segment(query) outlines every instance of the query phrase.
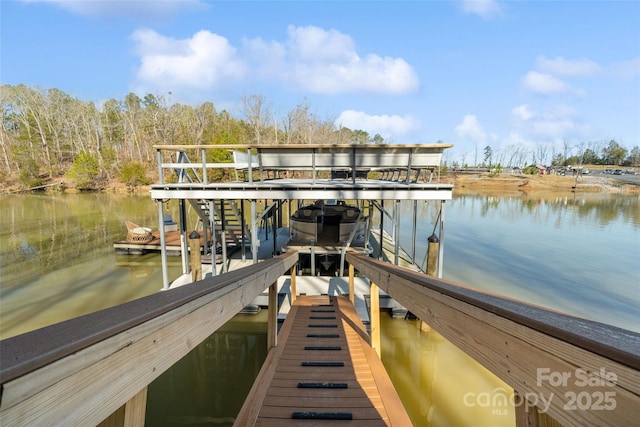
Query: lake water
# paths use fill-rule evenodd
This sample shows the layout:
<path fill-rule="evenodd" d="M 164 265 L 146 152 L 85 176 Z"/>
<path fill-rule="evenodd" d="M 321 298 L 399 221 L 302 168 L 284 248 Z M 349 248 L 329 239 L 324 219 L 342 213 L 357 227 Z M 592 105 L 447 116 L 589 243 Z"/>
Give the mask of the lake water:
<path fill-rule="evenodd" d="M 444 278 L 471 286 L 634 331 L 640 331 L 640 200 L 639 196 L 601 195 L 581 195 L 558 198 L 522 197 L 463 196 L 446 203 Z M 159 255 L 115 256 L 111 243 L 126 237 L 125 220 L 157 228 L 157 206 L 148 197 L 99 194 L 60 195 L 0 195 L 0 335 L 1 339 L 157 292 L 162 285 Z M 149 386 L 147 425 L 230 425 L 266 354 L 266 327 L 262 312 L 258 317 L 238 316 Z M 383 317 L 383 360 L 416 426 L 473 425 L 513 425 L 513 408 L 497 413 L 489 408 L 467 408 L 462 404 L 465 393 L 490 392 L 507 387 L 434 331 L 422 333 L 419 323 Z M 427 237 L 431 234 L 437 211 L 435 204 L 420 204 L 418 210 L 417 259 L 424 259 Z M 403 247 L 411 247 L 411 217 L 406 218 L 400 231 Z M 180 258 L 170 258 L 170 279 L 182 274 Z M 177 218 L 177 207 L 170 202 L 168 212 Z M 402 204 L 402 212 L 410 212 L 412 203 Z"/>

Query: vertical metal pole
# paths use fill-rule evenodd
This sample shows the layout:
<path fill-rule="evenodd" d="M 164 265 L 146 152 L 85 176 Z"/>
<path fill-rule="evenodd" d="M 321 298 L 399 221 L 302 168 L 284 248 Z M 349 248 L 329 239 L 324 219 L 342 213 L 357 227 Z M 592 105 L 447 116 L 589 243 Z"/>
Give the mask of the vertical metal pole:
<path fill-rule="evenodd" d="M 251 149 L 249 148 L 247 149 L 248 163 L 248 167 L 249 183 L 253 184 L 253 177 L 252 160 L 252 156 Z"/>
<path fill-rule="evenodd" d="M 203 254 L 207 254 L 208 253 L 209 243 L 209 239 L 208 230 L 209 226 L 205 220 L 201 219 L 203 226 Z M 204 200 L 200 202 L 200 206 L 201 205 L 208 203 Z"/>
<path fill-rule="evenodd" d="M 377 258 L 381 260 L 384 258 L 383 241 L 384 236 L 383 232 L 384 216 L 384 201 L 383 199 L 379 202 L 381 202 L 380 217 L 380 245 L 379 258 Z"/>
<path fill-rule="evenodd" d="M 444 239 L 445 217 L 445 201 L 442 199 L 440 207 L 440 221 L 439 238 L 440 242 L 439 242 L 438 265 L 438 278 L 443 278 L 443 269 L 444 247 Z"/>
<path fill-rule="evenodd" d="M 206 163 L 206 151 L 205 149 L 201 149 L 201 155 L 203 171 L 203 184 L 208 184 L 207 170 Z"/>
<path fill-rule="evenodd" d="M 394 264 L 398 266 L 399 260 L 399 256 L 400 246 L 399 244 L 400 234 L 399 230 L 400 226 L 399 207 L 400 201 L 396 199 L 394 207 L 394 219 L 395 223 L 394 232 L 394 241 L 395 245 L 394 252 L 395 250 L 394 259 Z"/>
<path fill-rule="evenodd" d="M 165 235 L 164 218 L 163 203 L 162 199 L 157 201 L 158 206 L 159 224 L 159 228 L 161 248 L 162 274 L 163 282 L 163 286 L 162 290 L 166 290 L 169 289 L 168 273 L 167 266 L 166 236 Z"/>
<path fill-rule="evenodd" d="M 277 294 L 277 282 L 275 282 L 269 286 L 268 291 L 268 349 L 274 348 L 277 344 L 277 317 L 278 313 Z"/>
<path fill-rule="evenodd" d="M 315 242 L 312 242 L 312 246 L 310 246 L 310 253 L 311 271 L 311 275 L 314 276 L 315 276 L 315 245 L 314 247 Z"/>
<path fill-rule="evenodd" d="M 241 242 L 241 255 L 243 264 L 246 260 L 246 239 L 247 237 L 245 233 L 246 224 L 245 221 L 245 210 L 244 199 L 240 199 L 241 205 L 241 237 L 242 235 Z"/>
<path fill-rule="evenodd" d="M 228 268 L 227 265 L 227 249 L 226 236 L 225 213 L 224 200 L 220 200 L 221 218 L 221 240 L 222 256 L 223 262 L 222 270 L 225 274 Z"/>
<path fill-rule="evenodd" d="M 163 179 L 162 157 L 162 152 L 159 148 L 157 151 L 158 170 L 159 180 L 160 185 L 161 184 L 164 184 Z"/>
<path fill-rule="evenodd" d="M 271 215 L 272 219 L 272 224 L 273 246 L 273 252 L 272 256 L 277 256 L 277 222 L 276 224 L 277 216 L 277 210 L 275 213 L 272 209 Z M 277 209 L 275 205 L 273 209 Z"/>
<path fill-rule="evenodd" d="M 189 270 L 188 269 L 189 264 L 188 257 L 189 257 L 188 250 L 187 239 L 186 208 L 184 199 L 179 199 L 180 223 L 180 236 L 181 242 L 182 262 L 183 274 L 187 274 Z"/>
<path fill-rule="evenodd" d="M 212 276 L 216 277 L 217 269 L 216 259 L 217 257 L 216 239 L 215 220 L 215 214 L 214 210 L 215 206 L 215 203 L 212 199 L 209 203 L 209 219 L 211 230 L 212 249 L 211 253 L 212 261 L 211 259 L 212 267 Z"/>
<path fill-rule="evenodd" d="M 413 213 L 412 234 L 412 253 L 411 257 L 414 264 L 416 263 L 416 244 L 417 222 L 417 200 L 413 200 Z"/>
<path fill-rule="evenodd" d="M 256 200 L 252 198 L 251 203 L 251 248 L 253 264 L 256 264 L 258 261 L 258 233 L 256 217 Z"/>
<path fill-rule="evenodd" d="M 316 184 L 316 179 L 315 154 L 315 149 L 316 148 L 312 149 L 312 183 L 315 184 Z"/>
<path fill-rule="evenodd" d="M 354 284 L 355 278 L 355 269 L 353 265 L 349 263 L 349 269 L 348 267 L 349 275 L 349 299 L 351 303 L 355 306 L 355 282 Z"/>

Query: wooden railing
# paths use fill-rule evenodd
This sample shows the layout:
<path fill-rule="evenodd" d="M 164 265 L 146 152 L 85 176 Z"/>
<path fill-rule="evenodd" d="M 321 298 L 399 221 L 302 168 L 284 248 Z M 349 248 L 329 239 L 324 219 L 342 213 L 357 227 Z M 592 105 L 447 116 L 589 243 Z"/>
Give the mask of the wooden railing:
<path fill-rule="evenodd" d="M 28 333 L 0 341 L 0 381 L 1 387 L 0 422 L 3 426 L 72 425 L 84 426 L 97 425 L 108 418 L 108 425 L 143 425 L 146 401 L 146 387 L 156 378 L 235 315 L 268 287 L 273 291 L 278 278 L 292 268 L 298 260 L 297 253 L 292 252 L 223 275 L 159 293 Z M 275 331 L 275 324 L 270 317 L 270 325 Z M 276 298 L 270 294 L 270 302 Z"/>
<path fill-rule="evenodd" d="M 347 262 L 372 282 L 372 300 L 379 287 L 401 304 L 512 387 L 515 391 L 516 426 L 534 426 L 549 422 L 548 416 L 564 425 L 622 426 L 637 425 L 640 419 L 640 334 L 600 323 L 577 318 L 472 289 L 355 253 L 348 253 Z M 376 347 L 376 325 L 371 318 L 372 344 Z"/>

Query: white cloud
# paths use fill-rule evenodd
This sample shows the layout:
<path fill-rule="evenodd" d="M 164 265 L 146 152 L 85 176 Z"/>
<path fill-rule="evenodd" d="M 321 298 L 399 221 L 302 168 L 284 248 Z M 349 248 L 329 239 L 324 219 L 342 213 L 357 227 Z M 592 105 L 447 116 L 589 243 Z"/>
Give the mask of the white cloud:
<path fill-rule="evenodd" d="M 189 39 L 179 40 L 163 36 L 152 30 L 138 30 L 130 36 L 137 43 L 137 51 L 140 55 L 140 66 L 136 73 L 137 85 L 146 88 L 151 87 L 155 89 L 170 90 L 175 90 L 182 87 L 194 89 L 207 89 L 215 87 L 228 80 L 240 79 L 246 73 L 246 67 L 242 60 L 237 57 L 236 49 L 231 46 L 225 38 L 207 31 L 200 31 Z"/>
<path fill-rule="evenodd" d="M 551 107 L 541 112 L 533 111 L 526 105 L 521 105 L 511 110 L 512 124 L 515 133 L 535 140 L 540 138 L 554 140 L 561 140 L 562 138 L 583 137 L 587 136 L 590 131 L 590 126 L 581 122 L 573 108 L 566 105 L 560 104 Z"/>
<path fill-rule="evenodd" d="M 495 0 L 461 0 L 461 6 L 462 10 L 466 13 L 475 14 L 485 19 L 494 17 L 500 15 L 502 11 L 500 4 Z"/>
<path fill-rule="evenodd" d="M 347 63 L 358 57 L 355 51 L 355 44 L 351 37 L 345 35 L 334 29 L 328 30 L 313 26 L 297 27 L 290 25 L 287 30 L 288 37 L 287 42 L 291 56 L 299 60 L 310 62 L 328 62 Z"/>
<path fill-rule="evenodd" d="M 55 5 L 63 9 L 73 13 L 86 16 L 101 17 L 119 17 L 145 19 L 164 18 L 170 17 L 180 12 L 184 12 L 200 10 L 208 6 L 203 2 L 199 0 L 165 0 L 143 1 L 124 1 L 102 0 L 21 0 L 26 3 L 47 3 Z"/>
<path fill-rule="evenodd" d="M 289 26 L 287 40 L 283 43 L 256 38 L 243 40 L 241 48 L 236 49 L 223 37 L 208 31 L 200 31 L 190 38 L 178 40 L 161 35 L 151 30 L 139 30 L 133 33 L 132 38 L 136 43 L 136 50 L 140 57 L 140 65 L 136 75 L 138 87 L 178 91 L 179 87 L 207 89 L 219 87 L 224 83 L 244 82 L 251 83 L 257 80 L 272 80 L 290 88 L 318 94 L 378 94 L 391 95 L 415 92 L 419 89 L 419 80 L 413 68 L 401 58 L 382 57 L 373 53 L 360 57 L 355 50 L 355 44 L 350 37 L 335 30 L 326 30 L 315 27 L 297 27 Z"/>
<path fill-rule="evenodd" d="M 554 59 L 549 59 L 543 56 L 538 57 L 536 62 L 538 70 L 556 76 L 572 77 L 577 76 L 587 76 L 597 74 L 600 70 L 600 66 L 595 62 L 587 59 L 569 60 L 562 57 L 557 57 Z"/>
<path fill-rule="evenodd" d="M 419 80 L 415 71 L 407 62 L 400 58 L 384 57 L 374 54 L 369 54 L 363 57 L 357 54 L 354 41 L 350 37 L 335 30 L 325 30 L 314 26 L 300 27 L 289 26 L 288 31 L 288 38 L 286 43 L 287 69 L 277 71 L 288 81 L 295 83 L 300 89 L 315 93 L 327 94 L 350 93 L 373 94 L 400 94 L 416 92 L 419 88 Z"/>
<path fill-rule="evenodd" d="M 455 127 L 455 132 L 458 137 L 463 138 L 467 138 L 477 143 L 485 144 L 488 139 L 488 136 L 479 122 L 475 115 L 468 114 L 464 116 L 463 121 Z"/>
<path fill-rule="evenodd" d="M 571 87 L 561 80 L 550 75 L 541 73 L 536 71 L 530 71 L 523 77 L 522 84 L 525 89 L 531 92 L 546 95 L 561 93 L 567 93 L 573 91 Z"/>
<path fill-rule="evenodd" d="M 530 119 L 533 117 L 533 113 L 532 113 L 527 105 L 521 105 L 517 107 L 515 107 L 512 111 L 512 116 L 513 116 L 521 120 L 525 120 L 525 121 Z"/>
<path fill-rule="evenodd" d="M 630 79 L 635 78 L 640 76 L 640 57 L 625 61 L 615 63 L 610 66 L 610 74 L 614 76 L 626 79 Z"/>
<path fill-rule="evenodd" d="M 361 111 L 345 110 L 340 115 L 335 121 L 336 127 L 346 127 L 355 130 L 357 129 L 367 131 L 371 137 L 378 133 L 387 140 L 392 139 L 396 136 L 405 135 L 420 128 L 420 123 L 410 116 L 386 115 L 369 115 Z"/>

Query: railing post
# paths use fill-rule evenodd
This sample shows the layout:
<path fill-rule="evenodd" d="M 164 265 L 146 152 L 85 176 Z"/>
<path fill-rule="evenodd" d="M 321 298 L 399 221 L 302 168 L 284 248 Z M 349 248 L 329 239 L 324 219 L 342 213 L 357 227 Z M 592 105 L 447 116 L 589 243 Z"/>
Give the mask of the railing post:
<path fill-rule="evenodd" d="M 193 282 L 200 281 L 202 278 L 202 269 L 200 247 L 200 235 L 197 231 L 193 230 L 189 235 L 190 266 L 191 267 L 192 279 Z"/>
<path fill-rule="evenodd" d="M 124 427 L 143 427 L 145 424 L 145 420 L 147 397 L 147 391 L 148 387 L 144 387 L 141 391 L 132 398 L 125 404 Z"/>
<path fill-rule="evenodd" d="M 349 299 L 351 303 L 355 306 L 355 287 L 354 283 L 355 275 L 355 269 L 353 265 L 349 263 Z"/>
<path fill-rule="evenodd" d="M 201 149 L 201 156 L 203 171 L 203 184 L 208 184 L 207 168 L 206 163 L 207 159 L 206 158 L 206 151 L 203 147 L 203 149 Z"/>
<path fill-rule="evenodd" d="M 98 427 L 144 427 L 145 422 L 147 395 L 147 387 L 144 387 L 139 393 L 134 396 L 121 407 L 100 423 L 99 422 Z"/>
<path fill-rule="evenodd" d="M 277 318 L 278 314 L 277 293 L 277 282 L 275 282 L 269 286 L 268 297 L 268 323 L 267 346 L 269 350 L 277 345 Z"/>
<path fill-rule="evenodd" d="M 371 282 L 370 287 L 370 329 L 371 345 L 377 353 L 380 358 L 381 356 L 380 339 L 380 320 L 379 289 L 377 285 Z"/>
<path fill-rule="evenodd" d="M 436 276 L 437 272 L 439 255 L 439 240 L 435 233 L 428 238 L 427 261 L 426 270 L 426 274 Z"/>
<path fill-rule="evenodd" d="M 522 404 L 515 405 L 515 427 L 538 427 L 537 410 L 535 407 L 529 407 L 529 405 L 524 404 L 524 399 L 527 399 L 521 394 L 514 390 L 514 402 L 522 402 Z"/>
<path fill-rule="evenodd" d="M 160 184 L 164 184 L 163 179 L 162 157 L 162 151 L 159 149 L 157 149 L 157 153 L 158 169 L 159 182 Z"/>

